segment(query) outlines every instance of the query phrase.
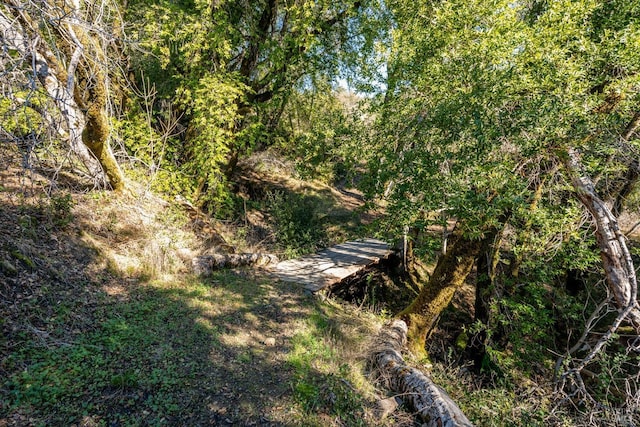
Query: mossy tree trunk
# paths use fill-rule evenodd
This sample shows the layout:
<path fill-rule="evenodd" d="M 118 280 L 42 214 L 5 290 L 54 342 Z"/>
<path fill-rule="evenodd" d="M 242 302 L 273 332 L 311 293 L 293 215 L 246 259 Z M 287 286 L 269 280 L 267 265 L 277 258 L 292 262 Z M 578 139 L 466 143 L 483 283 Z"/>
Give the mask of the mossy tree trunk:
<path fill-rule="evenodd" d="M 483 244 L 481 240 L 472 240 L 464 236 L 458 224 L 450 237 L 448 251 L 439 258 L 435 269 L 428 282 L 422 288 L 418 296 L 406 309 L 399 313 L 398 317 L 406 322 L 408 326 L 408 348 L 417 356 L 426 356 L 425 345 L 426 339 L 435 326 L 442 312 L 450 303 L 456 291 L 461 287 L 471 271 Z"/>
<path fill-rule="evenodd" d="M 5 44 L 16 51 L 31 65 L 36 78 L 54 102 L 63 119 L 65 130 L 60 127 L 57 131 L 67 139 L 72 150 L 79 158 L 93 177 L 106 175 L 109 185 L 116 190 L 124 189 L 123 175 L 108 143 L 110 128 L 106 113 L 108 80 L 106 70 L 108 62 L 101 45 L 101 29 L 90 35 L 87 28 L 93 28 L 93 23 L 84 21 L 79 1 L 64 2 L 63 7 L 31 7 L 9 0 L 6 15 L 0 9 L 0 26 Z M 42 28 L 43 22 L 54 23 L 50 27 Z M 40 35 L 47 30 L 47 36 Z M 59 58 L 65 58 L 66 64 Z"/>
<path fill-rule="evenodd" d="M 106 112 L 108 100 L 108 80 L 105 68 L 108 64 L 108 60 L 98 35 L 89 34 L 82 25 L 73 25 L 80 20 L 81 11 L 79 1 L 75 1 L 70 11 L 75 18 L 64 30 L 62 26 L 56 27 L 62 39 L 71 37 L 74 42 L 75 53 L 79 49 L 80 53 L 75 72 L 76 87 L 73 88 L 74 98 L 81 110 L 85 111 L 85 125 L 81 135 L 83 144 L 88 147 L 99 163 L 112 189 L 118 191 L 123 190 L 125 185 L 124 177 L 109 144 L 110 125 Z"/>
<path fill-rule="evenodd" d="M 120 191 L 124 189 L 125 183 L 122 172 L 112 151 L 108 140 L 110 132 L 110 127 L 106 113 L 107 96 L 106 87 L 106 80 L 102 72 L 98 71 L 94 76 L 95 83 L 87 91 L 88 95 L 86 113 L 86 121 L 85 126 L 82 132 L 82 141 L 96 158 L 107 178 L 109 184 L 113 190 Z"/>

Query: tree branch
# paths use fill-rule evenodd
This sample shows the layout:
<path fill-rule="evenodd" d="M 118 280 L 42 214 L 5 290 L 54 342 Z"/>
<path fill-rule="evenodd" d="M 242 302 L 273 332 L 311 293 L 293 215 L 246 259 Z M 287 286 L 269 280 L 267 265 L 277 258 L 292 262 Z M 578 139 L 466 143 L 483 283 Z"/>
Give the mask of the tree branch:
<path fill-rule="evenodd" d="M 625 129 L 625 130 L 621 136 L 622 140 L 626 142 L 630 140 L 633 135 L 640 125 L 640 112 L 636 112 L 630 122 Z"/>

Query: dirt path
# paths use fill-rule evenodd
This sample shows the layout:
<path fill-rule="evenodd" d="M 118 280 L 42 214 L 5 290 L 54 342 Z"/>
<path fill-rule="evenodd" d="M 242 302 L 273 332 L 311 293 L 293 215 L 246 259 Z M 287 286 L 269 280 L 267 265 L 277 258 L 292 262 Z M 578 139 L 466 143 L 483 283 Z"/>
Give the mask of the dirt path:
<path fill-rule="evenodd" d="M 274 426 L 403 425 L 395 415 L 382 422 L 372 416 L 378 398 L 364 376 L 361 346 L 377 327 L 375 318 L 329 301 L 322 302 L 304 292 L 299 285 L 248 271 L 221 271 L 203 279 L 181 270 L 177 249 L 194 239 L 188 229 L 177 229 L 180 218 L 153 199 L 112 199 L 108 193 L 49 197 L 37 191 L 25 195 L 18 177 L 0 174 L 2 187 L 0 194 L 0 426 L 132 426 L 153 425 Z M 369 262 L 371 246 L 354 243 L 327 251 L 334 268 L 343 268 L 345 260 Z M 383 244 L 368 242 L 378 249 L 384 254 Z"/>
<path fill-rule="evenodd" d="M 323 265 L 314 272 L 282 273 L 281 279 L 248 269 L 217 271 L 204 278 L 191 274 L 191 256 L 217 247 L 209 228 L 215 224 L 158 198 L 143 186 L 131 183 L 136 197 L 92 190 L 92 185 L 64 172 L 54 184 L 36 171 L 20 169 L 21 155 L 2 146 L 0 154 L 0 427 L 49 426 L 351 426 L 412 425 L 412 420 L 398 410 L 383 421 L 375 417 L 379 395 L 367 378 L 363 355 L 369 338 L 380 328 L 377 316 L 333 300 L 314 298 L 297 283 L 316 283 L 314 275 L 337 278 L 350 271 L 352 264 L 368 263 L 388 252 L 385 244 L 371 240 L 339 245 L 312 259 Z M 325 186 L 312 186 L 299 182 L 291 189 L 306 194 L 331 221 L 327 232 L 339 239 L 348 238 L 349 228 L 359 226 L 362 215 L 353 211 L 363 204 L 358 195 L 341 193 Z M 233 240 L 233 226 L 223 226 L 213 231 Z M 288 183 L 280 183 L 264 190 L 286 191 Z M 249 239 L 246 244 L 259 250 L 266 249 Z M 252 226 L 249 215 L 243 226 Z M 269 225 L 263 220 L 255 229 Z M 264 235 L 275 234 L 265 228 Z"/>

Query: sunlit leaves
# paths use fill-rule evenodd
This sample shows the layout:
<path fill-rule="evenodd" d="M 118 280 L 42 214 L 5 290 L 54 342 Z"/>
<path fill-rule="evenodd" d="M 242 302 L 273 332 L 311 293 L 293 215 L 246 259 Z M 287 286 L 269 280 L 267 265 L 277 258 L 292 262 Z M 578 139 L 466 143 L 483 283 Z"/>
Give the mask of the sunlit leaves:
<path fill-rule="evenodd" d="M 161 1 L 133 0 L 127 5 L 132 37 L 137 43 L 132 45 L 132 62 L 139 81 L 148 77 L 155 85 L 158 100 L 150 108 L 159 115 L 166 115 L 165 105 L 180 107 L 179 127 L 185 130 L 169 142 L 168 152 L 174 152 L 175 163 L 160 166 L 182 168 L 200 182 L 201 194 L 212 194 L 223 189 L 224 175 L 230 175 L 238 159 L 257 149 L 262 149 L 282 139 L 286 132 L 279 122 L 296 105 L 287 103 L 294 91 L 306 80 L 334 78 L 341 72 L 341 65 L 363 53 L 354 51 L 360 45 L 352 40 L 364 40 L 359 22 L 360 12 L 372 15 L 376 2 L 288 0 L 284 1 L 265 0 L 236 2 L 225 0 L 195 0 Z M 213 177 L 221 180 L 216 186 Z M 325 139 L 332 139 L 328 132 Z"/>
<path fill-rule="evenodd" d="M 391 1 L 387 3 L 395 19 L 389 59 L 389 90 L 381 106 L 378 125 L 380 153 L 387 168 L 378 171 L 379 193 L 393 185 L 390 208 L 394 215 L 411 220 L 434 211 L 446 211 L 448 215 L 472 222 L 479 232 L 492 223 L 492 216 L 530 202 L 531 180 L 523 166 L 553 160 L 559 145 L 570 142 L 593 153 L 593 170 L 601 169 L 613 153 L 604 154 L 638 104 L 638 31 L 637 5 L 620 0 L 615 11 L 597 1 L 512 2 L 496 0 L 463 2 L 423 2 L 419 4 Z"/>

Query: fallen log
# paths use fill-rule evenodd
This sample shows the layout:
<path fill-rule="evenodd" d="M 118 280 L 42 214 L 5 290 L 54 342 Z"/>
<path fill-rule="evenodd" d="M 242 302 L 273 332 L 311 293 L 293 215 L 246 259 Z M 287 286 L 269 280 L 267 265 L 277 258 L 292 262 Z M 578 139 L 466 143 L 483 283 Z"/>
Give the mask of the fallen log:
<path fill-rule="evenodd" d="M 383 384 L 397 394 L 415 411 L 418 417 L 430 427 L 473 427 L 473 425 L 446 392 L 418 369 L 407 366 L 401 354 L 401 350 L 405 347 L 407 339 L 407 324 L 401 320 L 396 320 L 384 327 L 376 339 L 370 361 L 372 370 Z"/>
<path fill-rule="evenodd" d="M 192 258 L 192 264 L 193 270 L 196 274 L 205 275 L 210 274 L 215 270 L 226 268 L 245 266 L 264 266 L 277 263 L 278 259 L 276 255 L 271 254 L 253 253 L 245 253 L 241 254 L 216 254 L 199 256 Z"/>

